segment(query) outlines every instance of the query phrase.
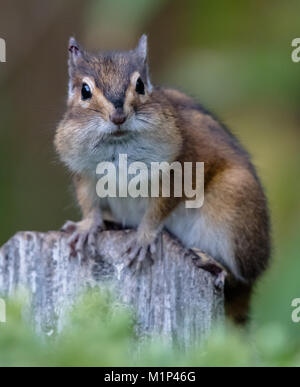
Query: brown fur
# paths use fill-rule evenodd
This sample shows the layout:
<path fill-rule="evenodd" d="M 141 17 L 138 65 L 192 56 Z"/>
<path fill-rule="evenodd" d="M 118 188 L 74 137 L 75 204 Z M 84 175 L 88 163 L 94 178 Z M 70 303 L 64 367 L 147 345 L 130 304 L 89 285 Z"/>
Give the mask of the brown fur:
<path fill-rule="evenodd" d="M 73 94 L 69 97 L 67 113 L 58 128 L 55 143 L 63 161 L 76 173 L 76 185 L 79 203 L 83 211 L 84 218 L 90 216 L 99 204 L 94 194 L 94 181 L 85 165 L 79 167 L 78 158 L 85 154 L 92 159 L 91 146 L 93 133 L 85 134 L 84 130 L 100 115 L 105 122 L 109 122 L 114 109 L 122 109 L 128 118 L 133 117 L 139 118 L 141 123 L 152 123 L 142 134 L 143 138 L 147 143 L 153 143 L 165 150 L 164 160 L 170 162 L 177 161 L 181 163 L 201 161 L 205 163 L 205 201 L 201 213 L 213 227 L 228 228 L 237 267 L 244 282 L 230 276 L 225 289 L 227 313 L 237 322 L 244 321 L 247 317 L 253 284 L 260 274 L 267 268 L 270 252 L 269 221 L 266 199 L 261 185 L 248 154 L 229 130 L 198 104 L 184 94 L 176 90 L 153 87 L 153 91 L 147 87 L 148 69 L 146 58 L 141 57 L 141 50 L 93 54 L 80 50 L 78 55 L 70 54 L 70 79 Z M 169 215 L 186 197 L 178 198 L 171 194 L 171 198 L 151 198 L 144 216 L 138 230 L 138 242 L 145 245 L 153 241 Z M 93 84 L 93 97 L 91 101 L 80 101 L 81 86 L 84 78 Z M 145 95 L 138 95 L 135 90 L 135 82 L 140 75 L 146 85 Z M 111 133 L 102 133 L 98 142 L 111 144 L 114 140 Z M 222 257 L 213 257 L 216 259 L 222 261 Z M 133 136 L 141 136 L 139 132 Z M 95 148 L 99 145 L 96 141 Z"/>

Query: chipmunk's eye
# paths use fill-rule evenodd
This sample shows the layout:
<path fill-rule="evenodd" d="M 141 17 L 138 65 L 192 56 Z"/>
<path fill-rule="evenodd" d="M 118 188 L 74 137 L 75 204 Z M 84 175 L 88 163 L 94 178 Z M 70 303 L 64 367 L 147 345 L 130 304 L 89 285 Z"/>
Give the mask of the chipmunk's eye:
<path fill-rule="evenodd" d="M 89 86 L 85 83 L 83 83 L 81 92 L 82 98 L 82 100 L 86 100 L 91 98 L 92 97 L 92 93 Z"/>
<path fill-rule="evenodd" d="M 141 78 L 142 77 L 139 77 L 136 83 L 136 91 L 139 95 L 140 94 L 144 95 L 145 93 L 145 87 L 143 82 Z"/>

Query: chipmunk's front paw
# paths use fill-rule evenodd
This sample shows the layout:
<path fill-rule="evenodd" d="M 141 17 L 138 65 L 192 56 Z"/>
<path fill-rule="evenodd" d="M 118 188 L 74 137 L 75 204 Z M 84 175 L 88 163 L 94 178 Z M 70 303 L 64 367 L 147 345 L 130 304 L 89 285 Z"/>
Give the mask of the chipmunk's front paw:
<path fill-rule="evenodd" d="M 135 238 L 128 244 L 127 249 L 124 254 L 128 255 L 127 256 L 127 260 L 126 264 L 130 267 L 134 265 L 135 265 L 135 270 L 136 272 L 140 271 L 144 263 L 148 260 L 151 265 L 154 261 L 152 255 L 156 253 L 156 243 L 155 241 L 148 243 L 142 243 L 136 238 Z"/>
<path fill-rule="evenodd" d="M 85 219 L 79 222 L 68 221 L 62 228 L 62 231 L 71 234 L 67 242 L 70 247 L 71 251 L 71 256 L 75 257 L 79 254 L 81 254 L 86 250 L 90 256 L 96 256 L 97 252 L 97 236 L 99 232 L 103 229 L 103 224 L 99 221 L 93 221 L 89 219 Z"/>

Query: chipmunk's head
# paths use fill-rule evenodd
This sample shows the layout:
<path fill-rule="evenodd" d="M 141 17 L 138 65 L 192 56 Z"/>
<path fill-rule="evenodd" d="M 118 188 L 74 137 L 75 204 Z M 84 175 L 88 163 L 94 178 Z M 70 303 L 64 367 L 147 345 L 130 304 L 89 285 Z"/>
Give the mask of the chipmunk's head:
<path fill-rule="evenodd" d="M 71 37 L 69 44 L 69 88 L 67 110 L 65 115 L 58 128 L 55 143 L 57 149 L 64 160 L 73 170 L 81 168 L 74 164 L 80 160 L 83 166 L 83 158 L 92 164 L 92 158 L 95 162 L 111 145 L 137 142 L 142 139 L 145 143 L 148 137 L 155 137 L 157 143 L 163 143 L 159 136 L 164 136 L 166 142 L 168 137 L 162 131 L 164 116 L 161 111 L 160 104 L 155 101 L 152 94 L 152 87 L 149 77 L 147 58 L 147 37 L 143 35 L 135 49 L 128 51 L 117 51 L 94 53 L 87 52 Z M 142 145 L 135 145 L 136 149 Z"/>
<path fill-rule="evenodd" d="M 80 114 L 85 113 L 90 115 L 95 121 L 99 120 L 98 124 L 102 129 L 104 135 L 110 135 L 121 136 L 126 134 L 126 129 L 129 125 L 123 125 L 131 118 L 137 115 L 139 108 L 147 102 L 152 90 L 152 86 L 149 77 L 147 58 L 147 38 L 144 34 L 140 39 L 136 49 L 129 51 L 106 52 L 94 54 L 88 52 L 82 49 L 73 37 L 69 43 L 69 90 L 68 103 L 69 109 L 73 109 L 75 113 Z"/>

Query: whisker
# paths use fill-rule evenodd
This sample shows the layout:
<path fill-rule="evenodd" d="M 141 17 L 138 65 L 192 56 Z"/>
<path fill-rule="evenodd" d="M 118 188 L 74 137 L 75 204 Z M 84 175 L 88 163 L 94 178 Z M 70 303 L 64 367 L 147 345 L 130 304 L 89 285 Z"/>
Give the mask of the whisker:
<path fill-rule="evenodd" d="M 141 117 L 137 115 L 136 118 L 137 120 L 145 123 L 150 124 L 152 123 L 152 120 L 147 120 L 143 115 L 142 117 L 144 118 L 141 118 Z"/>
<path fill-rule="evenodd" d="M 91 108 L 87 108 L 87 109 L 101 114 L 101 111 L 100 111 L 96 109 Z"/>

